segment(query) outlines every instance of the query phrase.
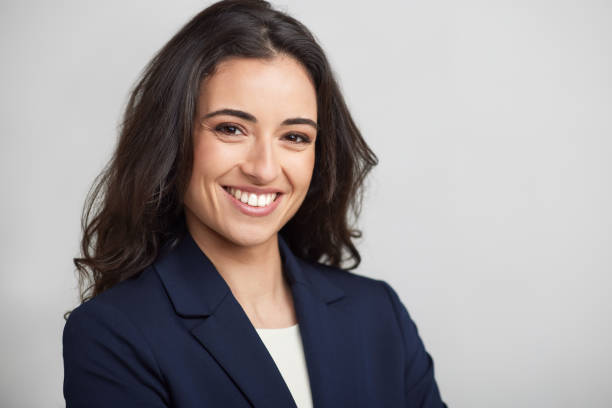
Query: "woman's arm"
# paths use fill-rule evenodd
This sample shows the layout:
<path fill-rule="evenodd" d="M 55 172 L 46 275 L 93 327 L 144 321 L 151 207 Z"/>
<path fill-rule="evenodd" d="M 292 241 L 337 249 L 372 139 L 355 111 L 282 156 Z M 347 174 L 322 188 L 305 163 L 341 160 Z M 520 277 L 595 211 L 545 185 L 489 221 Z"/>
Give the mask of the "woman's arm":
<path fill-rule="evenodd" d="M 111 306 L 90 300 L 74 310 L 70 315 L 63 332 L 64 382 L 64 394 L 67 408 L 126 407 L 169 407 L 169 397 L 164 386 L 161 374 L 150 348 L 142 335 L 123 313 Z"/>
<path fill-rule="evenodd" d="M 381 281 L 389 296 L 402 334 L 402 338 L 406 354 L 405 369 L 405 394 L 407 406 L 412 407 L 434 408 L 447 407 L 442 401 L 440 395 L 434 376 L 434 371 L 433 362 L 430 356 L 425 349 L 422 341 L 419 336 L 416 326 L 410 317 L 408 312 L 396 293 L 387 282 Z"/>

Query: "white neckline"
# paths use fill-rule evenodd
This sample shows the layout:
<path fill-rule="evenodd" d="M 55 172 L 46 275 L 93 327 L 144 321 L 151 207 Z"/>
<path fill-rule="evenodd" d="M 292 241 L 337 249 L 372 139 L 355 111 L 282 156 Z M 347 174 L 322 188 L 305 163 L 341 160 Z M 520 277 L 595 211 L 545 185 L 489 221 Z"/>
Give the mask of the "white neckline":
<path fill-rule="evenodd" d="M 297 322 L 295 325 L 283 328 L 255 328 L 258 332 L 261 331 L 269 332 L 274 331 L 282 331 L 294 329 L 298 327 L 298 326 Z"/>

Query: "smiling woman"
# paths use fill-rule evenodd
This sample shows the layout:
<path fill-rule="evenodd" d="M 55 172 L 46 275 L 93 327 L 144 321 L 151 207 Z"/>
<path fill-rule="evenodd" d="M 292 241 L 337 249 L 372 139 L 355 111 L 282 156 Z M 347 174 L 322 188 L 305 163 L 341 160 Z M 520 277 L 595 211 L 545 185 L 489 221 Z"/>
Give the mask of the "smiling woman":
<path fill-rule="evenodd" d="M 309 31 L 299 22 L 260 0 L 226 0 L 208 7 L 186 24 L 151 61 L 129 99 L 116 152 L 93 188 L 83 214 L 82 256 L 74 260 L 80 274 L 82 304 L 70 313 L 64 329 L 64 394 L 69 407 L 249 407 L 375 407 L 443 407 L 434 377 L 433 364 L 404 305 L 389 284 L 341 269 L 347 259 L 356 268 L 361 258 L 352 240 L 361 233 L 349 226 L 350 210 L 357 216 L 363 180 L 377 160 L 353 122 L 325 56 Z"/>
<path fill-rule="evenodd" d="M 220 63 L 213 74 L 202 82 L 196 110 L 196 119 L 193 131 L 194 154 L 192 175 L 184 199 L 186 221 L 191 234 L 204 250 L 218 241 L 212 235 L 217 234 L 237 245 L 244 247 L 276 246 L 276 234 L 295 214 L 304 200 L 310 184 L 314 166 L 317 128 L 317 100 L 316 91 L 307 71 L 300 63 L 290 56 L 280 54 L 267 60 L 242 58 L 231 58 Z"/>

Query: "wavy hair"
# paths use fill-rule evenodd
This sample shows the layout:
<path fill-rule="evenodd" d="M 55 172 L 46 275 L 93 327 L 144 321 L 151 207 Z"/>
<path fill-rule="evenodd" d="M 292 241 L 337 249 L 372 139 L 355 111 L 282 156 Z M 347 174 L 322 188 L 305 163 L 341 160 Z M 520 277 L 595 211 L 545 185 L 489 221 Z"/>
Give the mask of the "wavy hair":
<path fill-rule="evenodd" d="M 202 79 L 213 73 L 220 61 L 228 57 L 271 58 L 282 53 L 293 57 L 305 67 L 314 82 L 317 98 L 319 130 L 315 147 L 315 167 L 307 196 L 297 213 L 280 231 L 294 253 L 303 259 L 338 266 L 352 259 L 351 269 L 356 268 L 362 259 L 353 242 L 362 233 L 350 226 L 360 212 L 363 180 L 378 160 L 362 137 L 351 116 L 323 51 L 307 28 L 295 19 L 272 8 L 268 2 L 257 0 L 227 0 L 218 2 L 203 10 L 184 26 L 154 57 L 146 67 L 131 93 L 123 116 L 118 143 L 110 161 L 95 181 L 86 201 L 82 216 L 81 255 L 73 260 L 78 272 L 81 303 L 134 276 L 153 263 L 164 246 L 176 244 L 186 232 L 184 217 L 183 198 L 191 172 L 193 159 L 192 132 L 196 104 Z"/>

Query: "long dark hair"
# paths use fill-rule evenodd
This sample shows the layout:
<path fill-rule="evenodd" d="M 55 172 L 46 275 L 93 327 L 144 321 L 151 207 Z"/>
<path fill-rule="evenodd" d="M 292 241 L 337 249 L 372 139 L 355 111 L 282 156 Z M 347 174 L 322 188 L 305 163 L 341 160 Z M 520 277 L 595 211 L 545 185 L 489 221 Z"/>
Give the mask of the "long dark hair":
<path fill-rule="evenodd" d="M 156 259 L 162 247 L 178 242 L 185 233 L 183 198 L 192 168 L 192 128 L 200 84 L 204 77 L 211 74 L 220 61 L 228 57 L 271 58 L 279 54 L 291 55 L 307 69 L 316 87 L 319 133 L 317 137 L 314 172 L 307 196 L 297 213 L 280 232 L 298 257 L 337 266 L 351 259 L 353 269 L 360 263 L 360 255 L 352 241 L 362 233 L 350 226 L 360 211 L 362 186 L 365 176 L 377 162 L 376 156 L 367 145 L 351 117 L 323 51 L 307 28 L 292 17 L 273 9 L 265 0 L 224 0 L 206 8 L 185 25 L 153 58 L 132 91 L 124 115 L 117 147 L 111 160 L 96 180 L 88 196 L 82 216 L 83 235 L 81 245 L 81 257 L 74 259 L 79 275 L 82 302 L 139 273 Z"/>

